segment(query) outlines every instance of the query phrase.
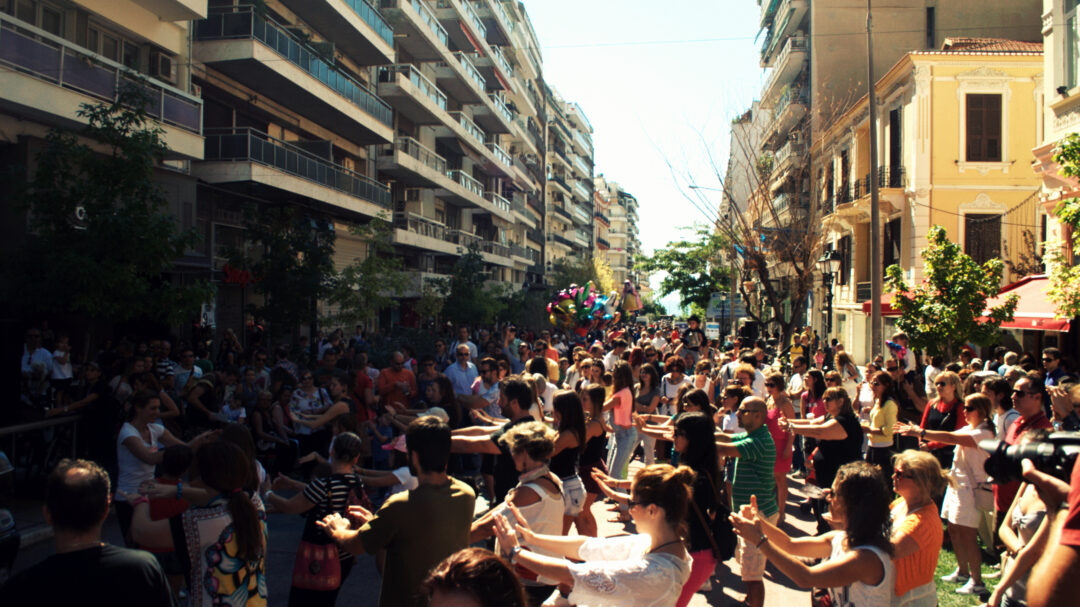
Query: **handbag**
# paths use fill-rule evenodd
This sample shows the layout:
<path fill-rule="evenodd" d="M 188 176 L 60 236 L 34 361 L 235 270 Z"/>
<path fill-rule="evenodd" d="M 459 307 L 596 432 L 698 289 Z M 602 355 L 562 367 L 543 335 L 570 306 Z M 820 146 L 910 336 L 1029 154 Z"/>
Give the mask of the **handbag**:
<path fill-rule="evenodd" d="M 297 552 L 292 575 L 292 586 L 301 589 L 320 591 L 329 591 L 337 589 L 341 583 L 341 569 L 338 549 L 335 543 L 317 544 L 309 541 L 301 540 Z"/>
<path fill-rule="evenodd" d="M 690 502 L 702 526 L 706 530 L 711 545 L 713 554 L 717 561 L 726 561 L 734 556 L 737 543 L 737 538 L 729 519 L 731 512 L 710 474 L 706 472 L 710 486 L 713 490 L 716 506 L 716 511 L 711 523 L 695 501 L 691 498 Z"/>

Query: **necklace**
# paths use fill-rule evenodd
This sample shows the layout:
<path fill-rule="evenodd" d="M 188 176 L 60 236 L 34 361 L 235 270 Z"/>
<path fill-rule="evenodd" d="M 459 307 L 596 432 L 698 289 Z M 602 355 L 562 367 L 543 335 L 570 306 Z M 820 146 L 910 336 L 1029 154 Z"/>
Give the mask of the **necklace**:
<path fill-rule="evenodd" d="M 535 480 L 549 473 L 549 468 L 547 464 L 544 464 L 537 468 L 519 475 L 519 483 L 524 484 Z"/>
<path fill-rule="evenodd" d="M 666 547 L 666 546 L 678 543 L 682 543 L 684 541 L 681 539 L 677 539 L 675 540 L 669 541 L 658 546 L 650 550 L 649 553 L 652 553 L 658 551 L 662 548 Z"/>

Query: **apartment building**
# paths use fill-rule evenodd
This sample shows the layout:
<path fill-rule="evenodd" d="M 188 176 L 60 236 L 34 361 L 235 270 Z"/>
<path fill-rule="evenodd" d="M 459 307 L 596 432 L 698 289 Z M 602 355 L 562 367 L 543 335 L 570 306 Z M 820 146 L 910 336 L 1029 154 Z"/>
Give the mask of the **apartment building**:
<path fill-rule="evenodd" d="M 597 247 L 605 254 L 606 261 L 611 268 L 615 284 L 620 285 L 626 280 L 630 280 L 636 284 L 643 278 L 634 271 L 633 257 L 642 252 L 638 232 L 638 201 L 633 195 L 623 189 L 618 183 L 608 180 L 601 174 L 594 179 L 596 194 L 593 199 L 597 202 L 598 244 L 602 234 L 605 241 L 604 246 Z"/>
<path fill-rule="evenodd" d="M 1019 264 L 1047 219 L 1038 201 L 1040 178 L 1022 166 L 1037 143 L 1037 127 L 1042 109 L 1043 56 L 1041 43 L 979 38 L 946 39 L 942 49 L 908 52 L 876 83 L 880 110 L 877 123 L 871 126 L 866 98 L 862 99 L 824 131 L 810 152 L 825 169 L 815 189 L 822 192 L 825 248 L 839 252 L 841 261 L 834 283 L 834 335 L 859 357 L 869 356 L 871 275 L 897 263 L 911 282 L 923 280 L 922 250 L 927 246 L 926 235 L 932 225 L 944 226 L 950 239 L 979 263 L 996 258 Z M 877 180 L 883 235 L 883 267 L 875 268 L 870 265 L 870 181 Z M 878 130 L 880 166 L 870 167 L 870 128 Z M 884 297 L 885 334 L 891 333 L 896 312 Z M 1007 265 L 1003 287 L 1028 273 Z M 819 302 L 824 298 L 824 288 L 814 295 Z"/>
<path fill-rule="evenodd" d="M 548 86 L 547 156 L 546 229 L 547 246 L 546 263 L 552 265 L 562 260 L 583 260 L 592 258 L 594 246 L 593 177 L 593 157 L 592 128 L 579 104 L 564 101 L 556 89 Z"/>
<path fill-rule="evenodd" d="M 189 22 L 207 15 L 206 1 L 188 0 L 0 0 L 0 165 L 7 167 L 32 167 L 50 129 L 57 127 L 78 129 L 87 122 L 77 114 L 82 104 L 114 102 L 119 83 L 141 81 L 151 100 L 147 112 L 160 126 L 169 149 L 166 164 L 154 173 L 164 190 L 171 210 L 186 228 L 193 226 L 196 195 L 195 180 L 186 172 L 192 162 L 203 158 L 203 102 L 192 88 L 189 67 Z M 6 203 L 8 183 L 0 186 L 4 242 L 14 242 L 24 234 L 25 224 Z M 173 280 L 183 280 L 183 273 L 199 272 L 206 256 L 193 250 L 178 264 Z"/>

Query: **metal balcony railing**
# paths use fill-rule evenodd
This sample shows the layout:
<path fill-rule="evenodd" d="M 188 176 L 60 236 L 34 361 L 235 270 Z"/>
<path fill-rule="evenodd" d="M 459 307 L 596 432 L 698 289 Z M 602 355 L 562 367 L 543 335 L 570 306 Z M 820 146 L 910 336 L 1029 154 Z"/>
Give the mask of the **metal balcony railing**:
<path fill-rule="evenodd" d="M 501 49 L 495 45 L 489 45 L 490 52 L 495 62 L 503 72 L 507 79 L 513 78 L 514 71 L 511 65 L 504 55 Z"/>
<path fill-rule="evenodd" d="M 511 248 L 507 245 L 488 240 L 483 240 L 481 243 L 481 250 L 488 253 L 501 257 L 507 258 L 511 256 Z"/>
<path fill-rule="evenodd" d="M 449 170 L 446 175 L 479 197 L 484 199 L 484 187 L 481 182 L 461 170 Z"/>
<path fill-rule="evenodd" d="M 562 207 L 558 206 L 551 206 L 552 210 L 558 215 L 562 216 L 564 218 L 568 221 L 573 221 L 573 217 L 567 210 Z"/>
<path fill-rule="evenodd" d="M 475 8 L 469 0 L 459 0 L 465 11 L 465 13 L 469 20 L 476 28 L 482 40 L 486 39 L 487 30 Z"/>
<path fill-rule="evenodd" d="M 385 208 L 391 208 L 391 196 L 389 188 L 376 180 L 336 164 L 289 143 L 254 129 L 238 127 L 239 128 L 205 129 L 205 161 L 247 161 L 256 162 L 281 171 L 377 204 Z"/>
<path fill-rule="evenodd" d="M 405 76 L 443 111 L 447 110 L 447 96 L 426 76 L 422 73 L 412 64 L 395 64 L 379 67 L 379 82 L 393 82 L 393 75 L 400 74 Z"/>
<path fill-rule="evenodd" d="M 562 187 L 568 192 L 572 191 L 567 182 L 561 177 L 556 175 L 552 175 L 549 179 L 555 183 L 559 184 Z"/>
<path fill-rule="evenodd" d="M 610 244 L 609 241 L 604 238 L 600 237 L 597 237 L 596 240 L 597 244 L 601 246 L 606 248 L 610 248 Z"/>
<path fill-rule="evenodd" d="M 573 164 L 581 173 L 583 176 L 590 177 L 592 173 L 591 167 L 584 160 L 581 156 L 575 155 L 573 158 Z"/>
<path fill-rule="evenodd" d="M 423 22 L 436 36 L 444 46 L 449 47 L 449 37 L 447 32 L 441 24 L 432 10 L 426 3 L 421 0 L 410 0 L 412 8 L 420 15 Z"/>
<path fill-rule="evenodd" d="M 591 201 L 592 195 L 592 190 L 591 186 L 586 186 L 584 180 L 577 180 L 574 184 L 574 193 L 582 199 L 586 201 Z M 588 219 L 588 215 L 586 212 L 586 222 Z"/>
<path fill-rule="evenodd" d="M 393 46 L 393 29 L 373 5 L 365 0 L 344 0 L 345 4 L 366 23 L 372 27 L 375 31 L 388 45 Z"/>
<path fill-rule="evenodd" d="M 462 126 L 468 134 L 480 143 L 484 145 L 486 138 L 486 133 L 464 113 L 459 111 L 454 112 L 448 112 L 450 116 L 456 119 Z"/>
<path fill-rule="evenodd" d="M 68 41 L 0 12 L 0 64 L 43 81 L 108 102 L 116 101 L 119 86 L 131 86 L 142 89 L 148 96 L 147 116 L 196 134 L 202 133 L 202 100 L 169 85 L 151 78 L 95 53 L 90 52 Z"/>
<path fill-rule="evenodd" d="M 513 122 L 514 118 L 514 114 L 507 106 L 503 98 L 493 93 L 489 93 L 488 96 L 492 102 L 497 111 L 504 119 L 508 124 Z"/>
<path fill-rule="evenodd" d="M 597 219 L 610 226 L 610 219 L 607 214 L 603 213 L 599 211 L 595 211 L 593 217 Z"/>
<path fill-rule="evenodd" d="M 439 173 L 446 174 L 447 160 L 416 140 L 410 137 L 398 137 L 393 145 L 395 149 L 415 158 Z"/>
<path fill-rule="evenodd" d="M 512 205 L 509 201 L 494 191 L 487 191 L 482 195 L 485 199 L 492 203 L 495 207 L 508 213 L 512 211 Z"/>
<path fill-rule="evenodd" d="M 412 212 L 406 213 L 395 213 L 394 221 L 395 227 L 424 236 L 441 240 L 448 242 L 454 242 L 451 233 L 455 231 L 449 228 L 444 224 L 437 221 Z"/>
<path fill-rule="evenodd" d="M 504 149 L 494 142 L 490 142 L 486 144 L 488 149 L 493 153 L 497 160 L 507 168 L 513 167 L 513 160 L 509 153 L 507 153 Z"/>
<path fill-rule="evenodd" d="M 549 234 L 547 240 L 550 242 L 555 242 L 561 244 L 568 247 L 572 247 L 573 243 L 569 240 L 562 236 L 558 234 Z"/>
<path fill-rule="evenodd" d="M 539 255 L 536 250 L 516 244 L 511 244 L 510 246 L 512 254 L 517 257 L 530 260 L 535 264 L 538 260 Z"/>
<path fill-rule="evenodd" d="M 196 22 L 196 39 L 203 41 L 253 39 L 259 41 L 279 54 L 282 58 L 299 67 L 314 78 L 387 126 L 393 126 L 392 108 L 364 85 L 329 62 L 319 53 L 285 27 L 268 17 L 260 15 L 251 5 L 242 5 L 234 7 L 211 8 L 207 18 Z"/>
<path fill-rule="evenodd" d="M 471 80 L 476 86 L 479 92 L 484 93 L 486 90 L 486 80 L 474 64 L 464 52 L 458 51 L 453 54 L 465 70 Z"/>
<path fill-rule="evenodd" d="M 793 104 L 809 105 L 809 98 L 807 90 L 803 87 L 799 86 L 794 87 L 789 87 L 782 93 L 775 106 L 773 112 L 773 117 L 778 117 L 782 115 L 787 108 Z"/>

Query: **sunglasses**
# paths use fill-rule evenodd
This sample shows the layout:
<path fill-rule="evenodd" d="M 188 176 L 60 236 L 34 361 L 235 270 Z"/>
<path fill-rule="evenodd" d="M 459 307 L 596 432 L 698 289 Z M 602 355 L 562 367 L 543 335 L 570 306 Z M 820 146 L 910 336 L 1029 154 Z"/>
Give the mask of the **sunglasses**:
<path fill-rule="evenodd" d="M 776 387 L 776 384 L 774 383 L 767 382 L 763 385 L 766 387 Z"/>
<path fill-rule="evenodd" d="M 456 356 L 460 358 L 466 358 L 470 356 L 470 354 L 468 353 L 457 353 Z"/>
<path fill-rule="evenodd" d="M 886 371 L 890 373 L 894 372 L 899 371 L 899 367 L 885 367 Z"/>
<path fill-rule="evenodd" d="M 875 386 L 875 387 L 883 385 L 881 383 L 881 382 L 875 380 L 870 383 L 871 386 Z"/>
<path fill-rule="evenodd" d="M 964 411 L 969 412 L 976 411 L 978 407 L 964 405 Z"/>
<path fill-rule="evenodd" d="M 899 470 L 894 470 L 892 477 L 895 478 L 900 478 L 911 479 L 915 476 L 910 472 L 903 472 Z"/>
<path fill-rule="evenodd" d="M 826 378 L 825 381 L 827 383 L 840 383 L 840 380 L 833 378 Z"/>
<path fill-rule="evenodd" d="M 1019 389 L 1014 389 L 1012 392 L 1013 395 L 1022 397 L 1025 396 L 1034 396 L 1040 394 L 1037 392 L 1030 392 Z"/>
<path fill-rule="evenodd" d="M 936 381 L 935 386 L 939 388 L 944 387 L 951 385 L 947 382 L 937 382 Z"/>

